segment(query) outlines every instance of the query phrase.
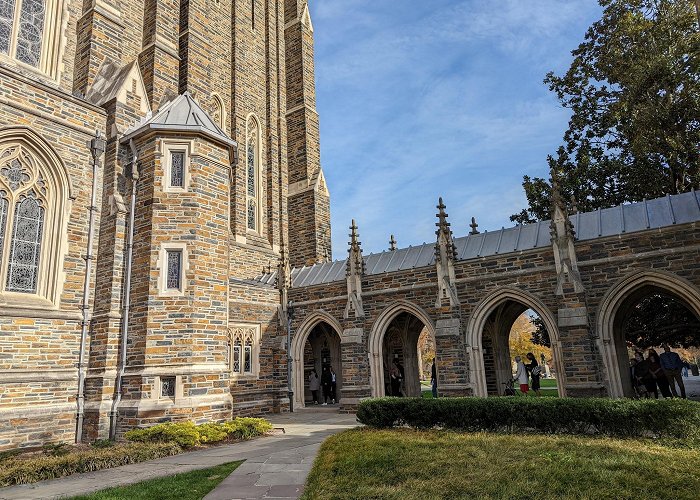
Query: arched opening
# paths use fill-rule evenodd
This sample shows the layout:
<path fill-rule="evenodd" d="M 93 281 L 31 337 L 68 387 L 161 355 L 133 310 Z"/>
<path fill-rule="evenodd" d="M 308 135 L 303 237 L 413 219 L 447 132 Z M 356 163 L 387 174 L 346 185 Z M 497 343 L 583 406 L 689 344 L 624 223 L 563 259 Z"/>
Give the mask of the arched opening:
<path fill-rule="evenodd" d="M 684 371 L 681 366 L 673 367 L 670 362 L 675 356 L 665 356 L 663 360 L 650 357 L 654 352 L 658 357 L 664 353 L 663 345 L 668 344 L 671 352 L 675 352 L 686 366 L 695 365 L 700 341 L 700 295 L 695 287 L 681 279 L 667 273 L 644 273 L 631 276 L 614 287 L 603 302 L 599 322 L 601 330 L 602 347 L 608 375 L 609 393 L 614 397 L 668 397 L 685 394 L 687 388 L 680 374 Z M 656 378 L 646 372 L 650 366 L 656 373 Z M 689 397 L 697 397 L 694 391 L 689 391 Z M 636 353 L 641 354 L 641 358 L 634 359 Z"/>
<path fill-rule="evenodd" d="M 296 407 L 308 406 L 314 403 L 310 386 L 309 376 L 315 368 L 321 383 L 324 367 L 328 369 L 332 368 L 335 372 L 336 385 L 335 390 L 335 402 L 338 403 L 342 397 L 342 367 L 340 326 L 333 317 L 324 312 L 316 312 L 308 317 L 300 327 L 292 342 L 292 360 L 294 399 Z M 321 404 L 323 401 L 323 387 L 319 387 L 318 398 Z"/>
<path fill-rule="evenodd" d="M 507 381 L 512 380 L 515 369 L 514 356 L 521 356 L 524 364 L 529 362 L 524 356 L 530 352 L 534 354 L 535 360 L 540 369 L 540 384 L 544 378 L 556 376 L 556 392 L 550 389 L 550 383 L 546 383 L 541 395 L 565 395 L 565 383 L 561 360 L 561 347 L 559 343 L 556 323 L 550 311 L 534 296 L 524 291 L 513 288 L 504 288 L 496 291 L 483 300 L 477 307 L 469 322 L 467 330 L 467 342 L 471 348 L 470 367 L 470 379 L 474 394 L 478 396 L 489 396 L 504 395 Z M 518 389 L 518 381 L 514 388 Z"/>
<path fill-rule="evenodd" d="M 421 336 L 430 338 L 434 347 L 435 341 L 435 332 L 434 327 L 427 314 L 418 307 L 407 302 L 398 302 L 385 310 L 376 321 L 370 335 L 369 348 L 371 379 L 371 393 L 373 397 L 389 395 L 398 395 L 412 397 L 421 397 L 422 352 L 419 346 Z"/>

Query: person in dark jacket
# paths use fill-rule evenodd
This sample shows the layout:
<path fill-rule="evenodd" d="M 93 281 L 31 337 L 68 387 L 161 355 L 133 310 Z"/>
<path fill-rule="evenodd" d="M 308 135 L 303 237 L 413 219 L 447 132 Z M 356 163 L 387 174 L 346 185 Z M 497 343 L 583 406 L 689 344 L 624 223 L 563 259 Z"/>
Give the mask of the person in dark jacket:
<path fill-rule="evenodd" d="M 437 384 L 436 365 L 435 360 L 433 360 L 431 371 L 431 382 L 432 394 L 433 398 L 438 398 Z"/>
<path fill-rule="evenodd" d="M 321 377 L 321 381 L 324 403 L 323 401 L 322 405 L 327 405 L 329 399 L 332 399 L 332 376 L 329 370 L 329 366 L 324 366 Z"/>
<path fill-rule="evenodd" d="M 529 352 L 526 355 L 528 362 L 525 366 L 531 378 L 531 389 L 535 392 L 536 396 L 540 396 L 540 383 L 541 369 L 533 353 Z"/>
<path fill-rule="evenodd" d="M 645 394 L 647 398 L 653 394 L 656 400 L 658 397 L 658 388 L 655 380 L 650 371 L 650 363 L 648 359 L 644 359 L 641 352 L 636 352 L 635 355 L 636 364 L 634 367 L 634 375 L 638 383 L 643 384 L 646 390 Z"/>
<path fill-rule="evenodd" d="M 649 370 L 664 398 L 671 398 L 672 396 L 668 380 L 661 365 L 659 357 L 655 350 L 650 349 L 648 355 L 647 359 L 649 362 Z"/>
<path fill-rule="evenodd" d="M 332 366 L 329 369 L 331 376 L 332 380 L 331 381 L 331 404 L 335 404 L 337 401 L 337 383 L 336 374 Z"/>

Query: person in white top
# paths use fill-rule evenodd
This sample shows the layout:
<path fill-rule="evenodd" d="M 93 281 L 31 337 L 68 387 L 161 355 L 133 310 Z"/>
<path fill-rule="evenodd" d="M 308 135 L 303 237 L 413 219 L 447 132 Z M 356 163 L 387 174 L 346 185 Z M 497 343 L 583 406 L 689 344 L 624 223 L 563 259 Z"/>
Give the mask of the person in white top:
<path fill-rule="evenodd" d="M 515 383 L 517 381 L 520 387 L 520 391 L 525 395 L 527 395 L 529 388 L 529 383 L 528 374 L 525 366 L 520 356 L 515 356 L 516 367 L 516 373 L 513 379 Z"/>

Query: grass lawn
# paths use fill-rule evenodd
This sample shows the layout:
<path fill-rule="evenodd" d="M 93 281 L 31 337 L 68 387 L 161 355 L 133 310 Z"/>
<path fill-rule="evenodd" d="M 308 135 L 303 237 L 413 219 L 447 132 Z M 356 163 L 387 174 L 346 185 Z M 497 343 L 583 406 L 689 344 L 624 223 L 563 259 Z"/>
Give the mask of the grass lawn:
<path fill-rule="evenodd" d="M 603 499 L 644 498 L 697 499 L 700 488 L 700 450 L 665 447 L 648 441 L 564 436 L 492 434 L 486 433 L 467 434 L 438 431 L 421 432 L 408 429 L 379 430 L 361 428 L 344 432 L 328 439 L 322 446 L 307 482 L 303 499 L 336 498 L 381 498 L 385 499 L 448 498 L 570 498 Z"/>
<path fill-rule="evenodd" d="M 550 379 L 540 379 L 540 384 L 542 389 L 549 388 L 556 388 L 557 386 L 557 381 L 558 380 L 549 378 Z"/>
<path fill-rule="evenodd" d="M 225 464 L 211 468 L 192 471 L 171 476 L 145 481 L 122 487 L 110 488 L 87 495 L 73 497 L 72 500 L 169 500 L 173 499 L 184 500 L 200 500 L 243 462 L 239 461 Z"/>

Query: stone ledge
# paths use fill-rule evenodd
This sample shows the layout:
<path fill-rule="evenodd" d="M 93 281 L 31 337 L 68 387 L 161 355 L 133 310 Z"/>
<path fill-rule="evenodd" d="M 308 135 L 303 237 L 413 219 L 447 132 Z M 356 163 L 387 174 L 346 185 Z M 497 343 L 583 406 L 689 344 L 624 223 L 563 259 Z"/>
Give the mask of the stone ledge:
<path fill-rule="evenodd" d="M 562 308 L 558 309 L 558 326 L 562 327 L 573 326 L 588 326 L 588 319 L 587 308 L 583 307 L 578 307 L 576 308 Z"/>

